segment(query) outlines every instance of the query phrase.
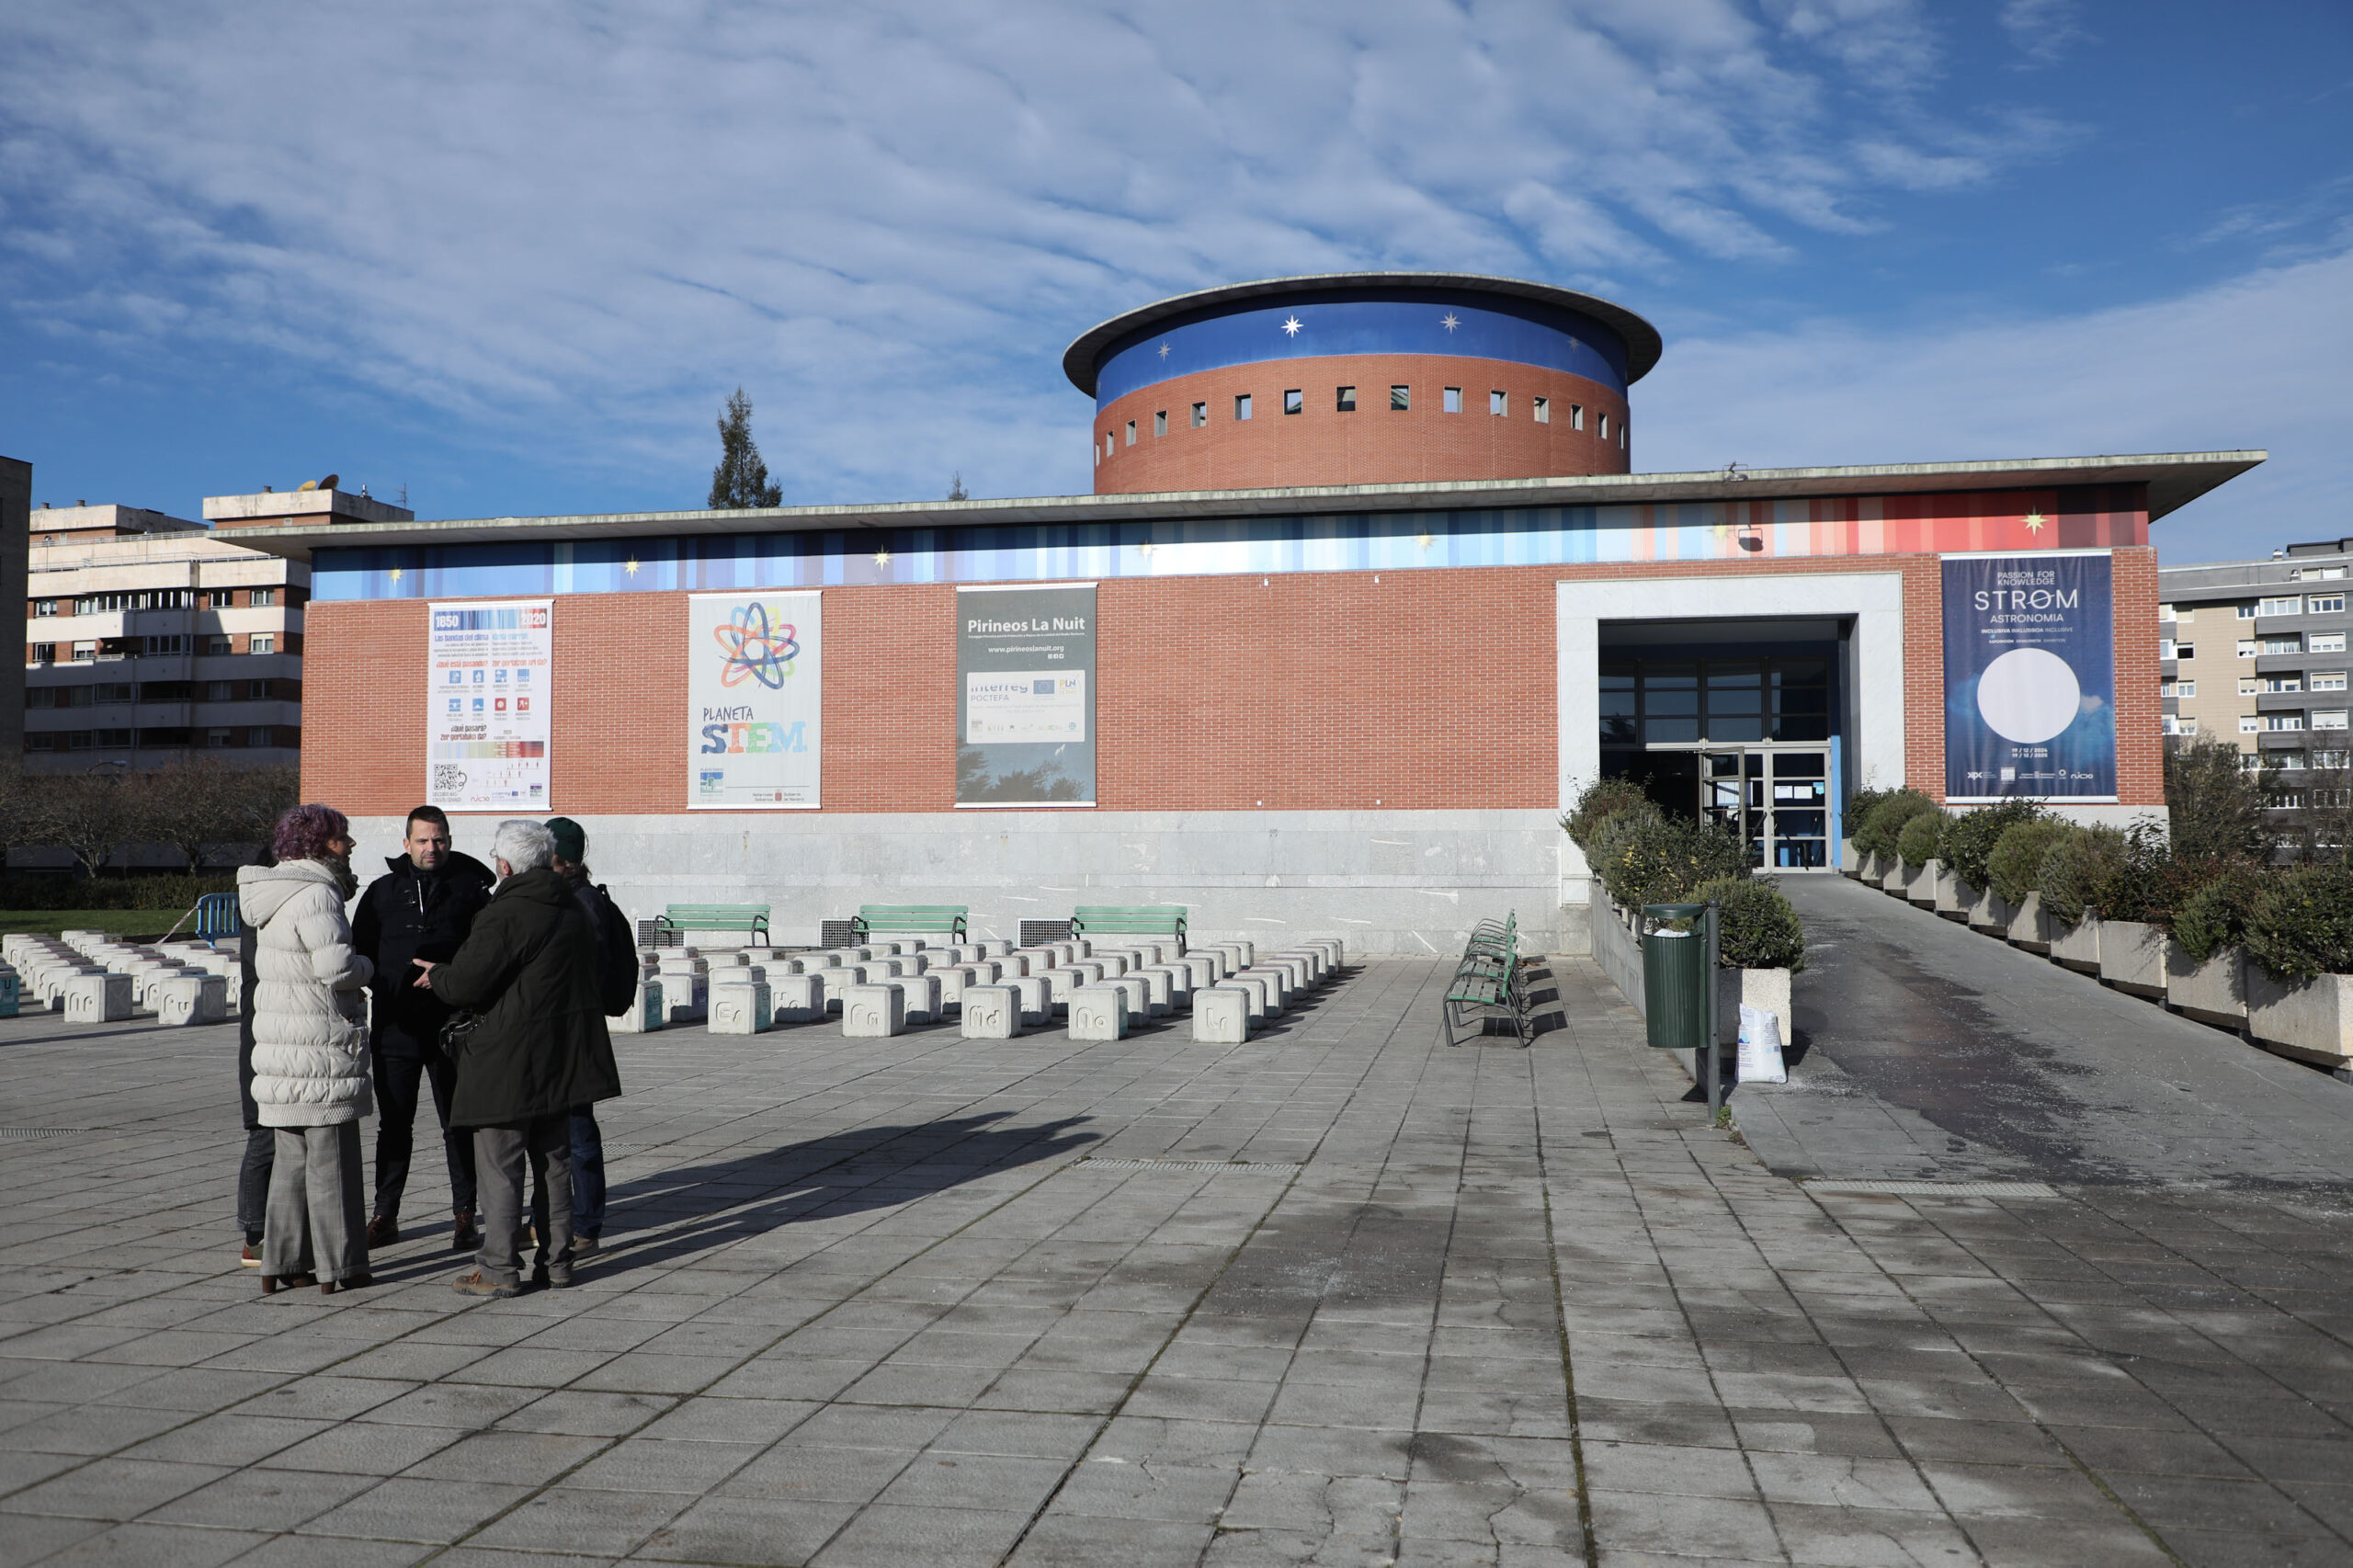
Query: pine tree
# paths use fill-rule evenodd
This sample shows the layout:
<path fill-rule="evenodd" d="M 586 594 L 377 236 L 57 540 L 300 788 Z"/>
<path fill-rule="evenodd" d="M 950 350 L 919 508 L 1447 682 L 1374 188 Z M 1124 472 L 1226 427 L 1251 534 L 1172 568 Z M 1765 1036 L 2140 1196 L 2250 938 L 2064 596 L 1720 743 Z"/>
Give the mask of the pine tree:
<path fill-rule="evenodd" d="M 707 506 L 710 509 L 744 509 L 779 506 L 781 499 L 780 486 L 769 483 L 767 472 L 750 429 L 751 402 L 740 385 L 729 400 L 718 425 L 722 445 L 722 457 L 714 469 Z"/>

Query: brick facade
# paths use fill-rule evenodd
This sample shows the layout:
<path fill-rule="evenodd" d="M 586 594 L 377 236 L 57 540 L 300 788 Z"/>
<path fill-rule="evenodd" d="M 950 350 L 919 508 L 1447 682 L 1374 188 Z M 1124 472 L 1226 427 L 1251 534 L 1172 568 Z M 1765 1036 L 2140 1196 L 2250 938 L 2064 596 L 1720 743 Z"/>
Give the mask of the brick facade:
<path fill-rule="evenodd" d="M 1095 491 L 1103 494 L 1496 479 L 1629 472 L 1631 449 L 1625 397 L 1589 379 L 1529 365 L 1483 358 L 1370 354 L 1269 361 L 1175 378 L 1132 392 L 1098 410 L 1095 422 Z M 1339 412 L 1335 392 L 1343 384 L 1356 388 L 1357 409 Z M 1461 412 L 1445 413 L 1442 393 L 1448 386 L 1461 390 Z M 1392 385 L 1413 389 L 1408 410 L 1391 408 Z M 1302 392 L 1301 413 L 1283 413 L 1283 393 L 1292 388 Z M 1234 398 L 1251 395 L 1252 418 L 1235 420 Z M 1509 399 L 1506 415 L 1490 413 L 1490 393 L 1499 390 Z M 1198 429 L 1189 423 L 1194 402 L 1206 403 L 1207 423 Z M 1533 418 L 1538 397 L 1549 399 L 1547 423 Z M 1166 415 L 1166 434 L 1155 436 L 1155 415 Z M 1131 420 L 1138 431 L 1132 446 L 1126 436 Z"/>

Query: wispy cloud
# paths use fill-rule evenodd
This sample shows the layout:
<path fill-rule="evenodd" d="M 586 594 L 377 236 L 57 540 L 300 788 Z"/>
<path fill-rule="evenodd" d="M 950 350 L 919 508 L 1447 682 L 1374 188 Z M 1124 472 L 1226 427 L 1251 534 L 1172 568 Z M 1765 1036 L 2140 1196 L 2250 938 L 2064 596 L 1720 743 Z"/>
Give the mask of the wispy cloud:
<path fill-rule="evenodd" d="M 2054 64 L 2075 45 L 2091 37 L 2081 24 L 2079 0 L 2006 0 L 1997 15 L 2001 26 L 2024 58 L 2020 63 L 2030 68 Z"/>

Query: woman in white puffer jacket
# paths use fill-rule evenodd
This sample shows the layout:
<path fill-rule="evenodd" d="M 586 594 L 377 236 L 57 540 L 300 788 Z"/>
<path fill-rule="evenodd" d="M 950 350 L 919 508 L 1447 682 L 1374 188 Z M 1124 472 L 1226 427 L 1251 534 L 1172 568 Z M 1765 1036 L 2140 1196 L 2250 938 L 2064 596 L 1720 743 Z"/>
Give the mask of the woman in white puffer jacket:
<path fill-rule="evenodd" d="M 275 866 L 242 868 L 238 878 L 241 918 L 257 928 L 255 990 L 246 997 L 254 1029 L 252 1092 L 261 1125 L 276 1128 L 275 1163 L 267 1199 L 261 1266 L 263 1292 L 318 1279 L 324 1293 L 369 1284 L 358 1122 L 372 1110 L 369 1057 L 362 988 L 373 974 L 370 960 L 356 952 L 344 904 L 356 890 L 347 818 L 328 807 L 297 805 L 279 819 L 274 833 Z"/>

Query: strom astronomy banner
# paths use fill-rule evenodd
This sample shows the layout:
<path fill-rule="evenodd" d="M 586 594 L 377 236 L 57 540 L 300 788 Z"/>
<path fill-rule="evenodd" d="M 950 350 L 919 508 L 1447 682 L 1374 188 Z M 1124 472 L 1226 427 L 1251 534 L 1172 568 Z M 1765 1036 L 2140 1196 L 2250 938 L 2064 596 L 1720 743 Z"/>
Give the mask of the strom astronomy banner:
<path fill-rule="evenodd" d="M 1978 801 L 2012 797 L 2048 799 L 2114 799 L 2116 792 L 2116 729 L 2110 558 L 2097 553 L 1950 557 L 1942 562 L 1947 795 L 1953 801 Z"/>
<path fill-rule="evenodd" d="M 470 602 L 429 605 L 428 802 L 446 811 L 542 812 L 550 809 L 551 600 L 540 599 L 500 603 Z"/>
<path fill-rule="evenodd" d="M 821 594 L 815 592 L 689 595 L 688 728 L 689 809 L 765 810 L 817 808 L 821 803 L 822 638 Z"/>
<path fill-rule="evenodd" d="M 1095 802 L 1096 585 L 1086 584 L 1041 586 L 959 588 L 957 806 L 1092 806 Z"/>

